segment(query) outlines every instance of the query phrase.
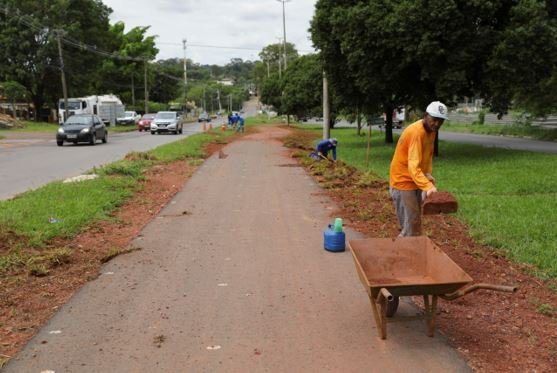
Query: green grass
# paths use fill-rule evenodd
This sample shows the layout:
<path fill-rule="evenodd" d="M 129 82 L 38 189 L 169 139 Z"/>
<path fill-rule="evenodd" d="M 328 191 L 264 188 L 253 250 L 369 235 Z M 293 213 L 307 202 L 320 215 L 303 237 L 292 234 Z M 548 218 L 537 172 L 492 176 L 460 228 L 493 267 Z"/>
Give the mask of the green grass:
<path fill-rule="evenodd" d="M 551 141 L 557 141 L 557 129 L 547 129 L 536 127 L 528 126 L 508 125 L 472 124 L 454 123 L 449 121 L 444 123 L 442 130 L 446 131 L 468 133 L 505 136 L 523 137 Z"/>
<path fill-rule="evenodd" d="M 22 133 L 32 132 L 33 133 L 55 133 L 60 126 L 56 123 L 39 122 L 27 121 L 22 121 L 23 127 L 19 128 L 7 129 L 0 129 L 0 138 L 3 138 L 2 134 L 10 132 L 11 133 L 15 132 Z M 131 125 L 117 126 L 113 127 L 109 125 L 107 127 L 109 131 L 113 133 L 128 132 L 137 131 L 137 127 L 135 125 Z"/>
<path fill-rule="evenodd" d="M 0 239 L 5 240 L 16 235 L 26 240 L 18 246 L 10 244 L 10 251 L 0 255 L 0 271 L 15 267 L 25 266 L 36 275 L 44 275 L 47 268 L 43 262 L 50 260 L 48 255 L 44 260 L 37 260 L 44 256 L 41 250 L 49 241 L 56 237 L 71 238 L 87 226 L 99 220 L 110 219 L 110 214 L 132 196 L 137 189 L 145 170 L 155 164 L 185 159 L 196 161 L 204 157 L 203 146 L 209 142 L 225 142 L 227 137 L 232 135 L 232 131 L 220 132 L 215 131 L 191 136 L 178 141 L 160 146 L 146 153 L 131 152 L 125 159 L 91 170 L 101 176 L 95 179 L 76 183 L 53 182 L 35 190 L 23 193 L 10 200 L 0 201 Z M 40 252 L 34 256 L 29 254 L 29 247 Z"/>
<path fill-rule="evenodd" d="M 483 147 L 472 145 L 452 143 L 440 141 L 439 158 L 434 159 L 433 173 L 436 178 L 440 189 L 452 192 L 459 201 L 459 211 L 456 216 L 470 226 L 472 236 L 479 241 L 503 250 L 511 257 L 521 262 L 533 264 L 552 277 L 557 277 L 557 230 L 555 226 L 557 219 L 557 180 L 556 155 Z M 358 137 L 354 129 L 332 129 L 331 136 L 339 139 L 338 158 L 362 170 L 366 170 L 366 157 L 367 135 Z M 384 133 L 375 130 L 372 134 L 371 153 L 369 165 L 370 170 L 387 179 L 394 147 L 384 143 Z M 313 131 L 322 131 L 314 126 Z"/>
<path fill-rule="evenodd" d="M 19 128 L 5 129 L 0 129 L 0 135 L 4 133 L 11 132 L 36 132 L 55 133 L 59 126 L 55 123 L 40 122 L 26 121 L 22 121 L 23 127 Z"/>

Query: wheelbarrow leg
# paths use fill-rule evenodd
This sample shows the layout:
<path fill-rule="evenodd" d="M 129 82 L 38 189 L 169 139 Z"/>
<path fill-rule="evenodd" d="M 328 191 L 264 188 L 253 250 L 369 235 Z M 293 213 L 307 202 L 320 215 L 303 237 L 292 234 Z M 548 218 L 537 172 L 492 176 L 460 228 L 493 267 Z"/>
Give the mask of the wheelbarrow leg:
<path fill-rule="evenodd" d="M 437 306 L 438 296 L 436 295 L 432 295 L 431 303 L 430 305 L 430 300 L 429 295 L 423 295 L 424 303 L 426 320 L 428 329 L 428 336 L 433 338 L 434 334 L 434 330 L 435 326 L 434 319 L 436 311 Z"/>
<path fill-rule="evenodd" d="M 369 293 L 369 297 L 371 305 L 372 310 L 378 331 L 380 335 L 381 339 L 386 339 L 386 317 L 382 317 L 383 311 L 383 307 L 381 307 L 381 315 L 377 307 L 377 304 L 375 299 Z"/>

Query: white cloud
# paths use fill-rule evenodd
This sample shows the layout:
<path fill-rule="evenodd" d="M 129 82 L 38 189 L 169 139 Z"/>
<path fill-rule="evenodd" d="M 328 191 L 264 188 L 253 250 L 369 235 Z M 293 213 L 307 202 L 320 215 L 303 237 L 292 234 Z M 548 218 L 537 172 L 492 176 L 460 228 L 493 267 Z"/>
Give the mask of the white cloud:
<path fill-rule="evenodd" d="M 103 0 L 103 3 L 112 8 L 111 22 L 122 21 L 126 24 L 126 31 L 135 26 L 151 26 L 148 35 L 157 35 L 157 46 L 160 51 L 156 59 L 183 58 L 182 39 L 187 38 L 187 57 L 196 63 L 225 65 L 233 58 L 241 58 L 245 60 L 256 60 L 261 49 L 270 44 L 277 43 L 283 35 L 282 4 L 276 0 L 154 0 Z M 285 4 L 286 24 L 286 40 L 294 44 L 302 55 L 313 50 L 308 31 L 316 0 L 292 0 Z"/>

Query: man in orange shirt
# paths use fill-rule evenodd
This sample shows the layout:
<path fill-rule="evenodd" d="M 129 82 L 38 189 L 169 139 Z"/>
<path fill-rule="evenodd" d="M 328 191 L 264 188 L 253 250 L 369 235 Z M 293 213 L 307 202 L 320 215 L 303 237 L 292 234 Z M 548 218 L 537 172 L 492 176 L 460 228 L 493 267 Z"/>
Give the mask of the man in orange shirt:
<path fill-rule="evenodd" d="M 421 219 L 422 191 L 428 196 L 437 191 L 432 173 L 432 164 L 435 135 L 447 117 L 447 107 L 439 101 L 435 101 L 429 104 L 422 119 L 408 126 L 403 132 L 398 141 L 390 167 L 390 193 L 394 203 L 396 212 L 401 228 L 400 236 L 418 236 L 422 234 Z"/>

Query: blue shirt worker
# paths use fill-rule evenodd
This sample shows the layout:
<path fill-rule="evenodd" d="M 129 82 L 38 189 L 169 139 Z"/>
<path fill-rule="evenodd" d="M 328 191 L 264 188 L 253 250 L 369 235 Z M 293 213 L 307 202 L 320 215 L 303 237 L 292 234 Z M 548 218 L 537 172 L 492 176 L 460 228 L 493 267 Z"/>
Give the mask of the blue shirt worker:
<path fill-rule="evenodd" d="M 242 116 L 238 115 L 237 117 L 237 121 L 238 125 L 236 132 L 244 132 L 244 120 Z"/>
<path fill-rule="evenodd" d="M 321 141 L 317 144 L 316 149 L 310 156 L 315 159 L 328 159 L 328 152 L 332 150 L 332 158 L 336 163 L 336 150 L 338 142 L 336 138 L 332 138 L 330 139 L 326 139 Z"/>

